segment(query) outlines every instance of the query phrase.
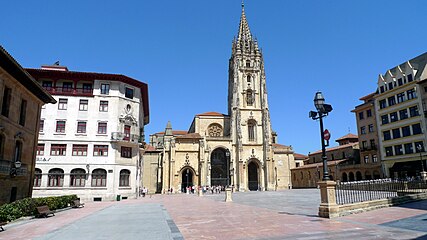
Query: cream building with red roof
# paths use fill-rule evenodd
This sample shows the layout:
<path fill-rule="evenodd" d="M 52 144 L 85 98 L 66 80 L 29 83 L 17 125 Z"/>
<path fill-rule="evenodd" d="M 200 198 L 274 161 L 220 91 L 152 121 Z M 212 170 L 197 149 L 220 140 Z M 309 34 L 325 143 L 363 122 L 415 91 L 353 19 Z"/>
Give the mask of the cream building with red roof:
<path fill-rule="evenodd" d="M 246 18 L 243 5 L 238 34 L 232 45 L 232 53 L 229 63 L 228 113 L 207 112 L 195 115 L 188 131 L 173 131 L 169 121 L 164 132 L 157 133 L 150 136 L 150 144 L 144 153 L 143 176 L 143 185 L 149 188 L 150 192 L 164 192 L 172 188 L 176 191 L 185 191 L 187 186 L 212 186 L 216 185 L 227 186 L 232 185 L 237 191 L 287 189 L 291 187 L 290 168 L 295 167 L 294 157 L 292 148 L 288 146 L 277 144 L 277 134 L 272 131 L 268 104 L 263 55 L 251 33 Z"/>

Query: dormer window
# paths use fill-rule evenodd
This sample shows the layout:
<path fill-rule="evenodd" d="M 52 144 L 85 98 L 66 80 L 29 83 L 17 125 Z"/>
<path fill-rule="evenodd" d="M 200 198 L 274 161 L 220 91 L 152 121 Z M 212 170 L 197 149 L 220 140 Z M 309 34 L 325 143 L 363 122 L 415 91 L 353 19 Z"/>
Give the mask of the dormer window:
<path fill-rule="evenodd" d="M 413 77 L 412 74 L 410 74 L 407 76 L 408 82 L 412 82 L 413 81 Z"/>

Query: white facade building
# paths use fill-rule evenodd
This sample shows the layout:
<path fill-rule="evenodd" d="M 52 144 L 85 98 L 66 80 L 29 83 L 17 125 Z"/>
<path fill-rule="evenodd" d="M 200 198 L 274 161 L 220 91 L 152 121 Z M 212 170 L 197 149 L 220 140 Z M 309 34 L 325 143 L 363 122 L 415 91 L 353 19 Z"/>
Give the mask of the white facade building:
<path fill-rule="evenodd" d="M 141 157 L 140 146 L 144 138 L 144 125 L 149 122 L 148 93 L 147 84 L 123 75 L 67 71 L 66 67 L 56 65 L 52 66 L 44 66 L 40 69 L 26 69 L 44 88 L 50 92 L 58 103 L 54 105 L 49 105 L 42 109 L 41 116 L 33 196 L 46 196 L 76 194 L 83 200 L 90 201 L 118 200 L 122 198 L 135 198 L 139 192 Z"/>

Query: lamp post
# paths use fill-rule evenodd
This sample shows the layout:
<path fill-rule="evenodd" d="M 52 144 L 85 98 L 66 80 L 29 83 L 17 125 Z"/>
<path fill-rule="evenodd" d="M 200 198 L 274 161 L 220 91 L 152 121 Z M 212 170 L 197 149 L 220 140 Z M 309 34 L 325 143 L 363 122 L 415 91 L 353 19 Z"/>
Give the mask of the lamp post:
<path fill-rule="evenodd" d="M 326 153 L 325 146 L 326 148 L 324 134 L 323 117 L 326 117 L 332 110 L 332 106 L 329 104 L 325 104 L 325 100 L 322 93 L 319 91 L 315 93 L 314 104 L 317 111 L 310 111 L 308 116 L 314 120 L 315 120 L 319 119 L 320 125 L 321 144 L 322 148 L 323 173 L 323 177 L 322 180 L 325 181 L 330 180 L 328 170 Z"/>
<path fill-rule="evenodd" d="M 420 153 L 421 169 L 421 173 L 424 172 L 424 165 L 422 157 L 423 146 L 420 144 L 418 144 L 416 148 L 417 148 L 418 152 Z"/>
<path fill-rule="evenodd" d="M 230 184 L 230 152 L 227 148 L 226 153 L 226 159 L 227 169 L 226 167 L 227 173 L 227 181 L 226 186 L 229 186 Z"/>

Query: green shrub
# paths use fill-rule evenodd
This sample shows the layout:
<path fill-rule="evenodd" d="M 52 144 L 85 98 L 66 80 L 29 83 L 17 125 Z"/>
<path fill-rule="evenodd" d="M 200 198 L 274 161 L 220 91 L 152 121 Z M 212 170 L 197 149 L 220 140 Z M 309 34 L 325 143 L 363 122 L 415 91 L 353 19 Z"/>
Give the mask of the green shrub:
<path fill-rule="evenodd" d="M 37 210 L 36 207 L 46 205 L 52 210 L 60 209 L 68 207 L 73 201 L 77 199 L 77 195 L 68 195 L 64 196 L 53 197 L 33 198 L 27 198 L 19 200 L 9 204 L 5 204 L 0 207 L 0 221 L 12 221 L 24 216 L 32 216 L 37 214 Z"/>

